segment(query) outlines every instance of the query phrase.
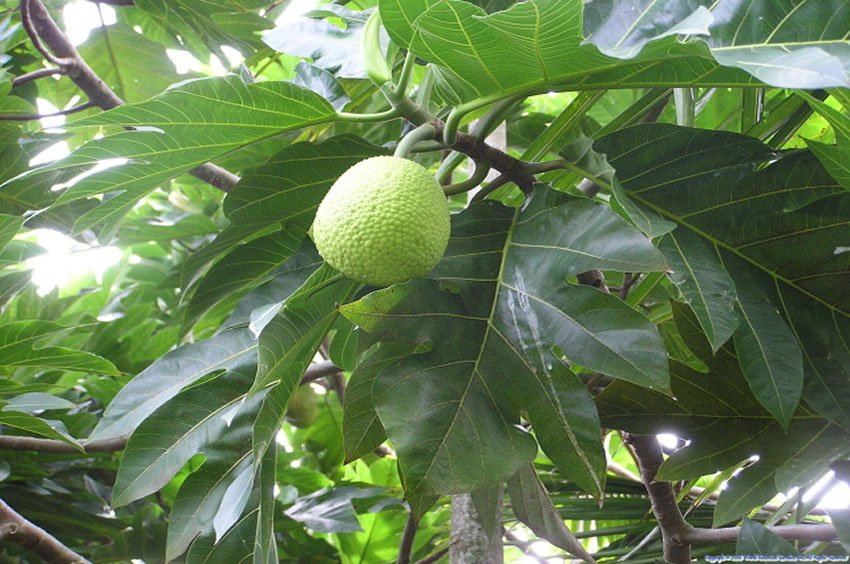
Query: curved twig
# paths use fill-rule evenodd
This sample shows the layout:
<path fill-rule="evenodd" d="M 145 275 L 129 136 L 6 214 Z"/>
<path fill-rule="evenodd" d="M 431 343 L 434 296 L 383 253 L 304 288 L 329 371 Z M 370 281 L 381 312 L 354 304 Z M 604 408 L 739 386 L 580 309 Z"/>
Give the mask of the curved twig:
<path fill-rule="evenodd" d="M 35 70 L 16 77 L 12 81 L 12 88 L 15 88 L 34 80 L 48 76 L 61 75 L 66 74 L 65 70 L 59 66 L 55 68 L 47 68 Z"/>
<path fill-rule="evenodd" d="M 478 186 L 481 182 L 485 180 L 491 168 L 489 162 L 476 162 L 476 166 L 473 175 L 466 180 L 458 183 L 448 185 L 443 187 L 444 193 L 449 196 L 469 191 Z"/>
<path fill-rule="evenodd" d="M 65 116 L 85 110 L 96 106 L 93 102 L 89 101 L 71 108 L 49 114 L 0 114 L 0 121 L 30 121 L 61 116 Z"/>
<path fill-rule="evenodd" d="M 31 12 L 33 5 L 38 6 L 38 2 L 34 0 L 22 0 L 20 4 L 21 18 L 23 26 L 33 45 L 42 55 L 47 60 L 57 65 L 61 68 L 67 67 L 71 65 L 72 61 L 58 56 L 45 46 L 41 38 L 34 25 Z"/>

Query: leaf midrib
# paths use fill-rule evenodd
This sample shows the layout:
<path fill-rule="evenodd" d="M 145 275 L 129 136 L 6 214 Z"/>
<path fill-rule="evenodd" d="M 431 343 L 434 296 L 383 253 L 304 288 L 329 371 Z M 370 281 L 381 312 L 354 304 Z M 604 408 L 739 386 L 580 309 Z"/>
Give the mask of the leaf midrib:
<path fill-rule="evenodd" d="M 166 448 L 149 464 L 125 487 L 124 492 L 131 491 L 131 488 L 150 472 L 151 468 L 158 464 L 164 457 L 174 451 L 176 445 L 185 441 L 187 437 L 191 435 L 217 415 L 223 412 L 228 408 L 239 403 L 245 399 L 248 394 L 244 393 L 238 395 L 233 399 L 211 411 L 200 420 L 179 436 L 176 441 L 172 442 L 170 446 Z M 155 434 L 159 436 L 160 432 Z M 150 448 L 146 448 L 145 450 L 150 450 Z"/>
<path fill-rule="evenodd" d="M 510 224 L 507 230 L 501 253 L 500 267 L 496 279 L 496 283 L 490 310 L 487 318 L 475 318 L 486 322 L 486 327 L 481 342 L 478 353 L 471 371 L 468 383 L 461 397 L 454 415 L 445 433 L 441 439 L 423 474 L 423 484 L 426 480 L 437 458 L 436 454 L 442 450 L 449 435 L 463 408 L 467 393 L 475 378 L 480 378 L 491 400 L 494 400 L 479 370 L 480 364 L 488 342 L 489 334 L 498 303 L 499 290 L 503 279 L 507 255 L 520 211 L 519 207 L 514 213 Z M 500 413 L 500 417 L 504 422 L 504 418 Z"/>

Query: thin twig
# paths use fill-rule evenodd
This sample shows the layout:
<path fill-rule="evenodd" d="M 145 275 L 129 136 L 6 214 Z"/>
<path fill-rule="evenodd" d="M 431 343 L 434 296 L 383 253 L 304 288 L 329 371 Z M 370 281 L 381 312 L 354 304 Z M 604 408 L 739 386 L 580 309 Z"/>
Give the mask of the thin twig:
<path fill-rule="evenodd" d="M 54 117 L 70 115 L 96 106 L 93 102 L 89 101 L 71 108 L 50 114 L 0 114 L 0 121 L 31 121 Z"/>
<path fill-rule="evenodd" d="M 302 377 L 300 384 L 304 385 L 327 376 L 338 374 L 341 370 L 331 361 L 327 360 L 325 361 L 317 362 L 310 365 Z"/>
<path fill-rule="evenodd" d="M 619 296 L 621 300 L 626 300 L 632 287 L 636 284 L 640 277 L 640 273 L 625 273 L 623 283 L 619 290 Z"/>
<path fill-rule="evenodd" d="M 399 548 L 399 553 L 395 564 L 409 564 L 412 552 L 415 536 L 418 528 L 418 524 L 412 512 L 409 512 L 401 538 Z"/>
<path fill-rule="evenodd" d="M 0 435 L 0 450 L 16 450 L 42 452 L 57 454 L 81 454 L 80 450 L 73 445 L 60 440 L 22 436 Z M 85 454 L 118 452 L 123 449 L 127 442 L 127 436 L 88 443 L 80 440 L 80 444 Z"/>
<path fill-rule="evenodd" d="M 34 46 L 42 55 L 47 60 L 57 65 L 61 68 L 69 66 L 71 61 L 57 56 L 49 49 L 42 42 L 40 35 L 34 25 L 31 14 L 31 8 L 39 6 L 39 2 L 35 0 L 23 0 L 20 4 L 21 19 L 24 28 Z"/>
<path fill-rule="evenodd" d="M 809 524 L 779 525 L 767 527 L 770 532 L 782 538 L 789 540 L 822 541 L 831 541 L 837 538 L 835 527 L 831 524 L 825 523 Z M 681 536 L 681 541 L 688 543 L 725 542 L 736 541 L 741 531 L 741 527 L 728 527 L 719 529 L 693 528 Z"/>
<path fill-rule="evenodd" d="M 67 547 L 46 531 L 26 519 L 2 500 L 0 500 L 0 540 L 13 542 L 31 551 L 40 557 L 41 561 L 59 563 L 89 563 L 89 561 Z"/>
<path fill-rule="evenodd" d="M 471 203 L 474 203 L 483 200 L 497 189 L 511 181 L 504 175 L 500 175 L 486 185 L 473 196 Z"/>
<path fill-rule="evenodd" d="M 66 73 L 64 69 L 59 67 L 54 68 L 47 68 L 35 70 L 16 77 L 12 80 L 12 88 L 15 88 L 34 80 L 48 76 L 63 75 Z"/>
<path fill-rule="evenodd" d="M 450 549 L 447 547 L 436 552 L 416 562 L 415 564 L 432 564 L 438 561 L 442 558 L 447 555 Z"/>

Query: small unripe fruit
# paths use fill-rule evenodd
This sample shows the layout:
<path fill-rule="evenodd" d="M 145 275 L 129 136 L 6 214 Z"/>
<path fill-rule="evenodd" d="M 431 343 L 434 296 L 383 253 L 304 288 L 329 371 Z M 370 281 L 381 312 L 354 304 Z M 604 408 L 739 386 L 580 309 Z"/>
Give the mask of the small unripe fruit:
<path fill-rule="evenodd" d="M 309 385 L 304 385 L 296 388 L 288 403 L 285 417 L 288 422 L 294 426 L 300 428 L 304 428 L 308 427 L 314 423 L 318 416 L 318 398 L 316 394 Z"/>
<path fill-rule="evenodd" d="M 350 278 L 373 285 L 384 286 L 422 276 L 431 270 L 444 254 L 450 234 L 450 218 L 447 200 L 440 186 L 431 174 L 419 164 L 405 158 L 382 156 L 367 159 L 354 165 L 338 178 L 318 208 L 312 230 L 312 235 L 317 248 L 326 262 Z"/>

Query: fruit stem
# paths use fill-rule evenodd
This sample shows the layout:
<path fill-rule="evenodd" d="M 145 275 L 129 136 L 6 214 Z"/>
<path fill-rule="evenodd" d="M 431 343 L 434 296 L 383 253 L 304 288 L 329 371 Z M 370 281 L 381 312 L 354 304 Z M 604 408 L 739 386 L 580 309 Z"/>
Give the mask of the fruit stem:
<path fill-rule="evenodd" d="M 415 64 L 415 57 L 411 51 L 407 51 L 400 75 L 397 84 L 394 89 L 394 93 L 398 96 L 404 96 L 410 81 Z"/>
<path fill-rule="evenodd" d="M 445 122 L 445 126 L 443 132 L 443 141 L 445 145 L 450 146 L 455 144 L 457 140 L 457 133 L 461 120 L 467 113 L 458 110 L 459 107 L 455 107 L 450 112 Z"/>
<path fill-rule="evenodd" d="M 337 112 L 337 118 L 341 121 L 353 122 L 357 123 L 386 121 L 402 116 L 400 111 L 397 107 L 393 107 L 382 112 L 374 113 L 363 113 Z"/>
<path fill-rule="evenodd" d="M 466 192 L 476 187 L 485 179 L 491 168 L 490 163 L 485 161 L 486 162 L 477 162 L 473 175 L 465 181 L 445 186 L 443 189 L 444 193 L 448 196 Z"/>
<path fill-rule="evenodd" d="M 505 120 L 507 116 L 510 112 L 521 99 L 521 98 L 514 97 L 509 99 L 503 100 L 494 105 L 485 115 L 478 120 L 469 132 L 469 135 L 484 140 L 501 123 Z M 436 175 L 438 182 L 444 182 L 451 174 L 463 161 L 467 157 L 462 153 L 456 152 L 452 152 L 441 164 Z"/>
<path fill-rule="evenodd" d="M 425 123 L 417 127 L 404 136 L 398 144 L 394 153 L 395 157 L 405 158 L 409 155 L 414 145 L 421 141 L 433 140 L 436 134 L 436 128 L 430 123 Z"/>
<path fill-rule="evenodd" d="M 380 13 L 377 9 L 369 17 L 363 29 L 361 37 L 361 55 L 367 76 L 379 87 L 391 82 L 392 78 L 392 73 L 382 49 L 380 41 L 380 31 L 382 23 Z"/>

